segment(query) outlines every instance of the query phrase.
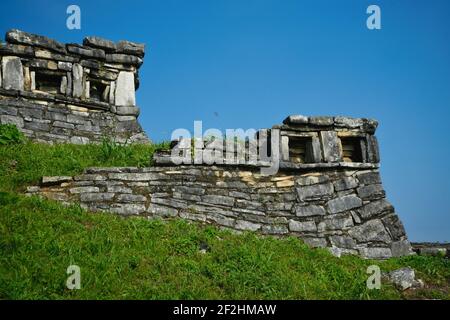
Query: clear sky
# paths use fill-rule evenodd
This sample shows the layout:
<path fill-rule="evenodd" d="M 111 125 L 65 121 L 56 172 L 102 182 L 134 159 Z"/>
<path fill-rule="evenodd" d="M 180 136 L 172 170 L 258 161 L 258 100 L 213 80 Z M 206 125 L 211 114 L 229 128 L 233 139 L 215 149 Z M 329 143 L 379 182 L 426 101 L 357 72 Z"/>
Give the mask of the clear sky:
<path fill-rule="evenodd" d="M 49 36 L 63 42 L 81 42 L 84 36 L 97 35 L 116 41 L 123 39 L 146 43 L 146 54 L 140 74 L 141 85 L 136 99 L 141 109 L 140 122 L 153 141 L 167 140 L 175 128 L 193 128 L 193 120 L 202 120 L 204 128 L 266 128 L 281 122 L 288 114 L 323 115 L 342 115 L 377 118 L 380 122 L 377 134 L 380 144 L 382 161 L 381 172 L 387 194 L 401 218 L 412 241 L 450 241 L 450 136 L 450 0 L 343 0 L 339 1 L 329 0 L 234 0 L 76 1 L 2 1 L 0 16 L 0 32 L 13 28 Z M 366 9 L 372 3 L 381 7 L 382 30 L 367 30 L 366 25 Z M 66 25 L 66 9 L 71 3 L 81 7 L 81 30 L 67 30 Z"/>

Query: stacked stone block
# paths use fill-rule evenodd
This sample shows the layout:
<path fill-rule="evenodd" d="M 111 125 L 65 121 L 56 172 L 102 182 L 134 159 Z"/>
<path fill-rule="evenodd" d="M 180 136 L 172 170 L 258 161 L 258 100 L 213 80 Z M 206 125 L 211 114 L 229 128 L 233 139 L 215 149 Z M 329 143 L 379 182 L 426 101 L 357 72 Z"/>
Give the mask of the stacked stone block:
<path fill-rule="evenodd" d="M 364 119 L 347 119 L 346 127 L 336 127 L 336 118 L 330 117 L 312 125 L 307 117 L 302 117 L 308 122 L 301 125 L 286 124 L 272 127 L 272 135 L 277 132 L 282 137 L 287 137 L 287 144 L 282 144 L 279 149 L 300 147 L 289 143 L 289 139 L 303 135 L 316 157 L 308 158 L 313 163 L 297 162 L 297 153 L 287 150 L 288 157 L 284 158 L 279 171 L 274 175 L 262 175 L 261 164 L 183 165 L 171 165 L 166 154 L 155 155 L 156 166 L 145 168 L 89 168 L 83 174 L 73 177 L 44 177 L 40 186 L 30 187 L 27 194 L 34 194 L 69 203 L 79 203 L 89 211 L 105 211 L 127 216 L 138 215 L 153 218 L 179 218 L 211 224 L 238 231 L 254 231 L 265 235 L 298 237 L 314 247 L 327 247 L 334 255 L 357 254 L 367 258 L 384 258 L 407 255 L 412 253 L 404 228 L 393 207 L 387 200 L 380 178 L 377 146 L 373 144 L 376 121 Z M 342 142 L 339 137 L 357 137 L 352 143 L 362 147 L 357 150 L 362 154 L 345 154 L 346 142 Z M 353 162 L 354 158 L 366 162 Z M 312 137 L 318 138 L 315 144 Z"/>
<path fill-rule="evenodd" d="M 6 43 L 0 43 L 0 123 L 14 123 L 29 137 L 37 141 L 83 143 L 100 141 L 106 136 L 120 143 L 129 142 L 149 142 L 137 119 L 140 109 L 136 106 L 135 91 L 139 85 L 138 70 L 144 60 L 144 45 L 127 41 L 114 42 L 96 37 L 86 37 L 82 44 L 63 44 L 49 38 L 16 30 L 11 30 L 6 33 Z"/>

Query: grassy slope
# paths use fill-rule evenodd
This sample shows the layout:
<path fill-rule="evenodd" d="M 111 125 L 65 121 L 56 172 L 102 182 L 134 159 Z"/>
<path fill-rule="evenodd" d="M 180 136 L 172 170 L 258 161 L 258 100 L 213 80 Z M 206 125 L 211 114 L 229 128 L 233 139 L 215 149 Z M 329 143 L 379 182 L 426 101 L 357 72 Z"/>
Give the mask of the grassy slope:
<path fill-rule="evenodd" d="M 215 298 L 242 299 L 340 299 L 449 298 L 447 289 L 450 277 L 450 267 L 447 259 L 422 257 L 410 257 L 373 262 L 354 257 L 335 258 L 323 249 L 310 249 L 296 238 L 277 239 L 250 234 L 237 235 L 214 228 L 178 221 L 163 222 L 134 218 L 125 219 L 109 214 L 90 214 L 76 206 L 66 207 L 54 202 L 19 195 L 26 185 L 35 184 L 42 175 L 69 175 L 81 172 L 85 166 L 142 166 L 147 164 L 149 155 L 154 151 L 155 146 L 134 146 L 122 148 L 111 145 L 96 146 L 48 145 L 26 143 L 20 146 L 0 146 L 0 298 L 51 299 L 67 298 L 86 299 L 151 299 L 162 298 L 211 299 Z M 406 266 L 412 266 L 431 288 L 403 294 L 387 284 L 380 290 L 368 290 L 365 285 L 367 267 L 371 264 L 378 264 L 384 271 Z M 70 291 L 65 288 L 66 269 L 71 263 L 81 267 L 82 289 Z M 200 243 L 207 243 L 211 250 L 204 254 L 199 252 Z"/>

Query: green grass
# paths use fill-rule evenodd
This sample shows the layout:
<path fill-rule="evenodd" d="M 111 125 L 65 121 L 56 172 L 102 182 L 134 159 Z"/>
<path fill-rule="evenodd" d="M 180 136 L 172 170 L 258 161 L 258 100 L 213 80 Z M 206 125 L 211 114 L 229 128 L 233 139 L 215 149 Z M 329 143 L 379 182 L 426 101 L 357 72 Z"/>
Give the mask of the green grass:
<path fill-rule="evenodd" d="M 73 175 L 81 173 L 84 168 L 92 166 L 136 166 L 143 167 L 149 165 L 153 154 L 155 150 L 168 147 L 168 143 L 146 145 L 142 144 L 134 144 L 122 146 L 108 140 L 104 140 L 102 144 L 75 145 L 69 144 L 57 144 L 52 146 L 45 144 L 28 142 L 21 144 L 13 144 L 5 146 L 0 146 L 0 190 L 17 191 L 23 190 L 25 186 L 37 183 L 42 176 L 46 175 L 50 176 L 55 175 Z"/>
<path fill-rule="evenodd" d="M 47 145 L 26 143 L 0 147 L 0 299 L 383 299 L 430 298 L 449 299 L 450 268 L 448 259 L 416 256 L 384 261 L 367 261 L 354 256 L 335 258 L 326 249 L 311 249 L 296 238 L 277 239 L 270 237 L 261 237 L 251 233 L 238 235 L 212 227 L 176 220 L 165 222 L 140 218 L 123 218 L 110 214 L 88 213 L 76 205 L 68 207 L 52 201 L 23 196 L 19 193 L 28 185 L 36 183 L 42 175 L 70 175 L 78 173 L 88 166 L 146 166 L 153 151 L 167 145 L 133 145 L 124 147 L 99 145 L 76 146 L 72 145 Z M 404 293 L 383 282 L 381 290 L 369 290 L 366 286 L 366 268 L 372 264 L 378 264 L 384 272 L 409 265 L 416 270 L 417 276 L 427 282 L 427 288 Z M 81 269 L 81 290 L 69 290 L 65 287 L 67 266 L 77 264 Z M 203 255 L 198 249 L 205 242 L 211 249 Z"/>

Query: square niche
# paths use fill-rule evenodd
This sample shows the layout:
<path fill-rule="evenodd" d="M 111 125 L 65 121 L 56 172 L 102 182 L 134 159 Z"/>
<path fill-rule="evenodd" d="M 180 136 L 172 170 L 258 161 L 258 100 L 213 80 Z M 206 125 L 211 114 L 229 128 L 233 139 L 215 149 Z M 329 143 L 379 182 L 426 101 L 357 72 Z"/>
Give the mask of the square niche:
<path fill-rule="evenodd" d="M 363 138 L 359 137 L 342 137 L 340 138 L 342 150 L 342 157 L 344 162 L 364 162 L 363 151 L 363 147 L 365 142 Z"/>
<path fill-rule="evenodd" d="M 310 163 L 314 162 L 312 141 L 312 137 L 294 137 L 290 136 L 288 144 L 289 148 L 289 161 L 293 163 Z"/>

